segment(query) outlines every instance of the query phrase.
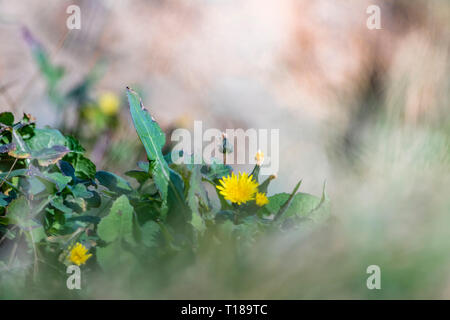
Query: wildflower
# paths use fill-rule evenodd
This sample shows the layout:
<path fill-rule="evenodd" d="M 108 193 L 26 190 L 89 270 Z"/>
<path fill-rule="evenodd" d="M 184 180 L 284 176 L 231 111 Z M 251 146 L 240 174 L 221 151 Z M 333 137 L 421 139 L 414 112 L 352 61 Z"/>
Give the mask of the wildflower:
<path fill-rule="evenodd" d="M 255 197 L 255 201 L 257 205 L 261 207 L 267 204 L 269 201 L 265 193 L 263 193 L 257 192 Z"/>
<path fill-rule="evenodd" d="M 239 171 L 239 176 L 236 176 L 233 172 L 231 176 L 224 177 L 220 181 L 220 185 L 215 187 L 220 190 L 220 194 L 224 196 L 225 199 L 230 201 L 239 205 L 247 202 L 254 199 L 255 194 L 257 191 L 258 184 L 251 175 L 249 177 L 247 173 L 240 173 Z"/>
<path fill-rule="evenodd" d="M 261 166 L 264 161 L 264 153 L 260 150 L 259 149 L 255 156 L 256 164 L 259 166 Z"/>
<path fill-rule="evenodd" d="M 106 115 L 110 116 L 114 115 L 118 112 L 120 103 L 119 98 L 114 93 L 110 92 L 106 92 L 101 95 L 98 102 L 100 108 L 102 112 Z"/>
<path fill-rule="evenodd" d="M 87 254 L 88 250 L 85 246 L 78 242 L 77 242 L 71 249 L 68 257 L 71 262 L 77 265 L 85 264 L 88 259 L 93 255 L 91 254 Z"/>

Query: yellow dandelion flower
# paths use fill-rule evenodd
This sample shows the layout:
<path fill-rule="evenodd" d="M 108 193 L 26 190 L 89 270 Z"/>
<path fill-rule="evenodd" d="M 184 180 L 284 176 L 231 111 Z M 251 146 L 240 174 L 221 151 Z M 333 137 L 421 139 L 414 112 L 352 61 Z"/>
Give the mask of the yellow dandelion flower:
<path fill-rule="evenodd" d="M 88 259 L 93 255 L 91 254 L 87 254 L 88 250 L 85 246 L 78 242 L 71 248 L 71 249 L 68 257 L 71 262 L 79 266 L 82 264 L 85 264 Z"/>
<path fill-rule="evenodd" d="M 259 149 L 255 156 L 256 164 L 259 166 L 261 166 L 264 161 L 264 153 L 260 150 Z"/>
<path fill-rule="evenodd" d="M 239 205 L 247 202 L 254 199 L 255 194 L 257 191 L 258 184 L 251 175 L 249 177 L 247 173 L 240 173 L 239 171 L 239 176 L 237 176 L 233 173 L 229 176 L 223 178 L 219 181 L 221 185 L 216 186 L 219 191 L 220 189 L 220 194 L 224 196 L 225 199 L 230 201 Z"/>
<path fill-rule="evenodd" d="M 261 207 L 267 204 L 269 201 L 265 193 L 263 193 L 257 192 L 255 197 L 255 201 L 257 205 Z"/>
<path fill-rule="evenodd" d="M 111 92 L 107 92 L 102 94 L 99 98 L 99 99 L 98 103 L 101 110 L 105 115 L 111 116 L 117 114 L 120 104 L 119 97 L 118 99 L 117 95 Z"/>

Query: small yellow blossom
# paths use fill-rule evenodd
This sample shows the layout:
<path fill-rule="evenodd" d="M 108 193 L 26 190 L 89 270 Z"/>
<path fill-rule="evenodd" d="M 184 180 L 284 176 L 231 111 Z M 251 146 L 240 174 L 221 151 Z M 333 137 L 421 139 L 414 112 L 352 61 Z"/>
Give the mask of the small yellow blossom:
<path fill-rule="evenodd" d="M 261 207 L 267 204 L 269 201 L 265 193 L 263 193 L 257 192 L 255 197 L 255 201 L 257 205 Z"/>
<path fill-rule="evenodd" d="M 251 175 L 249 177 L 247 173 L 240 173 L 239 171 L 239 176 L 237 176 L 233 173 L 229 176 L 223 178 L 219 181 L 221 185 L 216 186 L 219 191 L 220 189 L 220 194 L 224 196 L 225 199 L 230 201 L 239 205 L 247 202 L 254 199 L 254 197 L 257 191 L 258 184 Z"/>
<path fill-rule="evenodd" d="M 105 115 L 111 116 L 117 114 L 120 104 L 119 97 L 118 99 L 117 95 L 111 92 L 107 92 L 102 94 L 99 98 L 99 99 L 98 103 L 101 110 Z"/>
<path fill-rule="evenodd" d="M 255 156 L 256 164 L 259 166 L 261 166 L 264 161 L 264 153 L 260 150 L 259 149 Z"/>
<path fill-rule="evenodd" d="M 87 254 L 88 250 L 85 246 L 78 242 L 71 248 L 71 249 L 68 257 L 71 262 L 79 266 L 82 264 L 85 264 L 88 259 L 93 255 L 91 254 Z"/>

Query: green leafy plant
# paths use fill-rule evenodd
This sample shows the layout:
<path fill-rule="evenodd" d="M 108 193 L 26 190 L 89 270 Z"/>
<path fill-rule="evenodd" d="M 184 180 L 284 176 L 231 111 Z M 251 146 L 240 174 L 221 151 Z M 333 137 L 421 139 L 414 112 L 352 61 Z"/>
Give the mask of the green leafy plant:
<path fill-rule="evenodd" d="M 137 134 L 145 149 L 148 161 L 138 163 L 137 167 L 125 173 L 125 178 L 108 171 L 97 171 L 96 166 L 86 157 L 84 149 L 74 137 L 64 135 L 56 129 L 36 128 L 33 118 L 29 114 L 16 122 L 12 114 L 7 112 L 0 114 L 0 266 L 0 295 L 11 295 L 14 291 L 8 288 L 8 283 L 27 285 L 39 292 L 39 283 L 47 286 L 51 283 L 60 288 L 65 286 L 65 265 L 78 264 L 85 270 L 105 274 L 120 274 L 131 279 L 150 267 L 153 271 L 151 278 L 168 271 L 163 266 L 183 256 L 189 261 L 212 245 L 231 244 L 235 251 L 250 247 L 264 235 L 281 233 L 297 228 L 316 225 L 329 217 L 329 202 L 324 190 L 321 198 L 299 192 L 300 181 L 292 192 L 266 196 L 270 183 L 276 176 L 271 176 L 259 183 L 260 160 L 250 174 L 234 175 L 230 166 L 217 162 L 199 165 L 171 163 L 170 155 L 164 155 L 161 150 L 165 144 L 165 134 L 143 105 L 138 94 L 127 87 L 129 107 Z M 55 274 L 52 281 L 48 280 L 49 274 Z M 237 198 L 229 197 L 232 192 Z"/>

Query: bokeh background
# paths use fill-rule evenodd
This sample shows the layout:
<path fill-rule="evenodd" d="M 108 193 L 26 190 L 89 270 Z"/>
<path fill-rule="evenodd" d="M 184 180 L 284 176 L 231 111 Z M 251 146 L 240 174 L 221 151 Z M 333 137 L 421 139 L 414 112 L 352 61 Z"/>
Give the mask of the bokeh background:
<path fill-rule="evenodd" d="M 0 110 L 13 112 L 18 117 L 23 112 L 34 114 L 39 126 L 51 125 L 80 137 L 97 166 L 121 174 L 137 161 L 145 157 L 129 117 L 124 93 L 126 85 L 135 88 L 143 95 L 145 104 L 168 134 L 176 127 L 192 128 L 194 120 L 202 120 L 205 128 L 249 128 L 280 129 L 280 169 L 269 193 L 291 190 L 299 178 L 303 178 L 302 191 L 320 195 L 324 179 L 332 202 L 334 223 L 305 236 L 298 234 L 264 243 L 260 251 L 268 254 L 249 257 L 248 266 L 252 274 L 245 283 L 233 284 L 226 266 L 233 261 L 221 261 L 213 273 L 202 273 L 202 263 L 180 273 L 179 279 L 155 297 L 265 298 L 450 298 L 450 59 L 450 3 L 446 0 L 347 1 L 343 0 L 208 0 L 155 0 L 77 1 L 49 0 L 44 2 L 24 0 L 20 1 L 0 1 Z M 58 101 L 49 90 L 49 84 L 34 56 L 36 47 L 45 51 L 51 64 L 65 70 L 54 90 L 65 94 L 85 84 L 89 89 L 72 99 Z M 382 291 L 366 289 L 366 267 L 372 264 L 380 265 L 382 273 Z M 119 112 L 101 116 L 97 111 L 100 99 L 106 92 L 119 98 Z M 81 7 L 81 30 L 68 30 L 66 9 L 71 3 Z M 369 30 L 366 25 L 368 5 L 381 7 L 381 30 Z M 126 293 L 97 292 L 98 297 L 128 297 Z"/>

